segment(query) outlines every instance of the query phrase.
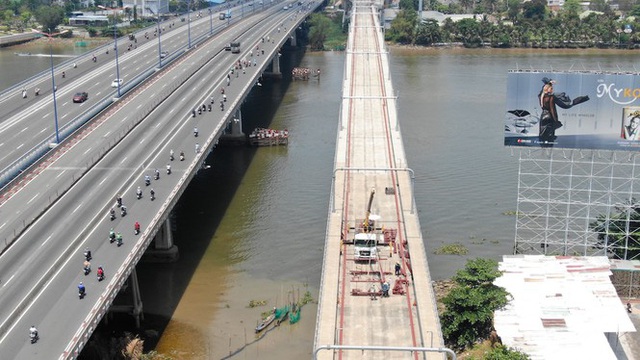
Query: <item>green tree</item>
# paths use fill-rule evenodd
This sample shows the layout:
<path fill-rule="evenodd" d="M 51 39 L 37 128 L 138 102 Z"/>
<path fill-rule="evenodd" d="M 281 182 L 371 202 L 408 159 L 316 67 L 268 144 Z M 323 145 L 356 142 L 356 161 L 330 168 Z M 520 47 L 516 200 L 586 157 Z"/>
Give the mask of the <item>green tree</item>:
<path fill-rule="evenodd" d="M 589 9 L 593 11 L 598 11 L 602 12 L 607 13 L 611 12 L 611 8 L 607 1 L 605 0 L 592 0 L 589 5 Z"/>
<path fill-rule="evenodd" d="M 506 290 L 493 284 L 493 281 L 502 274 L 497 268 L 497 261 L 479 258 L 468 261 L 464 269 L 460 270 L 453 279 L 455 286 L 443 300 L 446 309 L 441 315 L 441 320 L 443 335 L 446 344 L 455 349 L 463 349 L 473 344 L 479 340 L 488 338 L 493 328 L 493 312 L 503 308 L 507 305 L 510 295 Z"/>
<path fill-rule="evenodd" d="M 64 8 L 60 6 L 40 6 L 34 14 L 37 22 L 42 25 L 42 30 L 43 32 L 54 31 L 59 24 L 61 24 L 64 19 Z"/>
<path fill-rule="evenodd" d="M 489 350 L 489 351 L 482 356 L 481 360 L 529 360 L 530 356 L 526 354 L 511 348 L 509 348 L 503 345 L 497 345 Z"/>
<path fill-rule="evenodd" d="M 522 5 L 523 13 L 524 18 L 542 21 L 545 20 L 547 11 L 547 4 L 546 0 L 534 0 L 527 2 Z"/>
<path fill-rule="evenodd" d="M 637 259 L 640 255 L 640 205 L 636 205 L 633 198 L 630 206 L 620 206 L 615 208 L 610 215 L 605 214 L 599 215 L 596 221 L 589 224 L 590 229 L 597 234 L 598 246 L 607 248 L 607 250 L 612 252 L 616 258 L 621 259 L 630 260 Z"/>
<path fill-rule="evenodd" d="M 420 45 L 429 46 L 435 43 L 442 42 L 442 33 L 439 25 L 437 21 L 433 19 L 426 19 L 419 25 L 416 33 L 415 44 Z"/>
<path fill-rule="evenodd" d="M 326 17 L 321 14 L 315 13 L 311 15 L 309 23 L 310 27 L 309 38 L 309 43 L 312 50 L 324 50 L 324 44 L 331 29 L 331 21 Z"/>
<path fill-rule="evenodd" d="M 578 16 L 578 15 L 582 8 L 581 9 L 580 1 L 578 0 L 566 0 L 563 6 L 563 10 L 570 15 L 574 16 Z"/>
<path fill-rule="evenodd" d="M 415 33 L 417 28 L 418 20 L 417 12 L 412 10 L 400 10 L 397 14 L 395 19 L 391 23 L 389 30 L 385 34 L 386 38 L 403 44 L 413 44 L 415 40 Z"/>

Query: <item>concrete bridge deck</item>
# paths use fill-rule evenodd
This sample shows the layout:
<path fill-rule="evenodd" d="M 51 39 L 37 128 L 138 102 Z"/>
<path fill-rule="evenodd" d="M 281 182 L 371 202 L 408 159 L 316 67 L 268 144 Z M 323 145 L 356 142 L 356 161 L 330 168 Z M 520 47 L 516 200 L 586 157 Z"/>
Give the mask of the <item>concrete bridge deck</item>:
<path fill-rule="evenodd" d="M 318 359 L 425 359 L 444 359 L 443 348 L 439 351 L 410 352 L 399 347 L 426 348 L 442 348 L 443 342 L 429 270 L 413 193 L 413 173 L 408 167 L 398 121 L 395 95 L 390 77 L 388 55 L 384 46 L 378 10 L 371 2 L 356 1 L 352 12 L 347 48 L 341 115 L 337 139 L 333 186 L 326 234 L 324 260 L 314 350 Z M 356 233 L 376 234 L 378 255 L 372 259 L 355 261 L 353 240 Z M 389 347 L 386 349 L 351 350 L 334 348 L 340 346 Z M 388 297 L 381 295 L 385 281 L 390 285 Z M 396 275 L 396 263 L 401 269 Z M 334 349 L 318 349 L 327 346 Z M 367 224 L 361 225 L 368 216 Z M 376 193 L 370 198 L 373 189 Z"/>

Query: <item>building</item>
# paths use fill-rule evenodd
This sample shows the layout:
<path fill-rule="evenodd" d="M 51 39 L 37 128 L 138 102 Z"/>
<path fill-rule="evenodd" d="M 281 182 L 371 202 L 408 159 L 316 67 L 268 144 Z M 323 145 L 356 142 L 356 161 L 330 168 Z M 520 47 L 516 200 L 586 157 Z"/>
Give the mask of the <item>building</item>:
<path fill-rule="evenodd" d="M 157 14 L 164 14 L 169 12 L 169 0 L 123 0 L 123 8 L 136 9 L 137 17 L 156 17 Z"/>

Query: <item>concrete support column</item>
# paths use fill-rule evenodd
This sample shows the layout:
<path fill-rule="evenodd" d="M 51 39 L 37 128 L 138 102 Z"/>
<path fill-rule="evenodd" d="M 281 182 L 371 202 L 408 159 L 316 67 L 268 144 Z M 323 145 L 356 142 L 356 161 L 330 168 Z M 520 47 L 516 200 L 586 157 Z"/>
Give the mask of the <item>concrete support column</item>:
<path fill-rule="evenodd" d="M 141 295 L 138 282 L 136 269 L 135 266 L 132 270 L 126 283 L 120 291 L 119 297 L 126 298 L 127 292 L 130 292 L 131 303 L 127 304 L 112 305 L 109 310 L 109 314 L 116 313 L 116 312 L 130 314 L 134 317 L 137 329 L 139 328 L 143 319 L 144 321 L 143 308 L 143 304 L 141 299 Z M 104 318 L 106 323 L 108 316 Z"/>
<path fill-rule="evenodd" d="M 242 116 L 240 108 L 238 108 L 235 113 L 233 120 L 231 122 L 231 131 L 230 135 L 234 137 L 240 137 L 244 138 L 246 136 L 245 135 L 242 130 Z"/>
<path fill-rule="evenodd" d="M 132 309 L 132 314 L 136 322 L 136 327 L 140 329 L 141 320 L 144 320 L 143 307 L 139 285 L 136 268 L 134 267 L 130 275 L 129 279 L 131 287 L 132 293 L 132 302 L 133 300 Z"/>
<path fill-rule="evenodd" d="M 291 47 L 296 47 L 297 45 L 297 39 L 296 32 L 294 31 L 293 30 L 291 34 L 290 35 L 290 39 L 289 39 Z"/>
<path fill-rule="evenodd" d="M 155 250 L 167 250 L 173 247 L 173 239 L 171 229 L 171 225 L 170 220 L 171 219 L 167 218 L 157 233 L 153 241 Z"/>
<path fill-rule="evenodd" d="M 281 69 L 280 71 L 279 61 L 280 53 L 278 52 L 277 51 L 272 60 L 272 74 L 279 75 L 281 75 Z"/>
<path fill-rule="evenodd" d="M 168 217 L 160 227 L 157 232 L 152 242 L 154 246 L 150 246 L 146 251 L 144 257 L 144 261 L 157 262 L 172 262 L 177 260 L 179 255 L 177 246 L 174 245 L 173 236 L 172 234 L 170 217 Z"/>

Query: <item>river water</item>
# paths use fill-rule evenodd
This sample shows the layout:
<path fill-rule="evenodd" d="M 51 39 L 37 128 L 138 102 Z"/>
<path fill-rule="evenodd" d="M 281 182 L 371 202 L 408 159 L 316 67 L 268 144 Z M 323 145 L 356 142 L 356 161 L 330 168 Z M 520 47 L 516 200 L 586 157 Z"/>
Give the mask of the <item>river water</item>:
<path fill-rule="evenodd" d="M 301 321 L 293 326 L 285 323 L 258 339 L 252 333 L 261 312 L 303 296 L 306 291 L 317 300 L 322 267 L 322 260 L 343 75 L 344 54 L 337 52 L 320 53 L 284 53 L 281 61 L 284 70 L 296 65 L 322 69 L 321 80 L 291 82 L 287 76 L 280 82 L 267 81 L 252 93 L 242 110 L 245 132 L 259 126 L 289 129 L 291 139 L 288 147 L 268 148 L 220 148 L 207 159 L 213 166 L 197 175 L 174 211 L 175 241 L 181 257 L 175 264 L 143 264 L 138 267 L 145 313 L 144 328 L 161 331 L 159 339 L 148 331 L 146 346 L 179 359 L 302 359 L 311 357 L 317 307 L 313 303 L 303 306 Z M 394 49 L 390 55 L 392 77 L 399 104 L 399 118 L 409 165 L 415 172 L 415 195 L 432 278 L 439 279 L 449 278 L 471 258 L 486 257 L 498 260 L 512 251 L 516 219 L 506 214 L 516 209 L 518 153 L 502 146 L 507 69 L 528 68 L 555 70 L 581 69 L 632 70 L 638 56 L 633 52 L 610 50 L 536 50 Z M 0 51 L 0 85 L 15 82 L 14 74 L 29 68 L 26 61 L 15 62 L 12 71 L 6 71 L 7 48 Z M 444 244 L 460 243 L 470 251 L 466 256 L 435 255 L 434 251 Z M 116 317 L 118 324 L 130 326 L 128 318 Z M 251 300 L 265 302 L 264 306 L 249 307 Z"/>

